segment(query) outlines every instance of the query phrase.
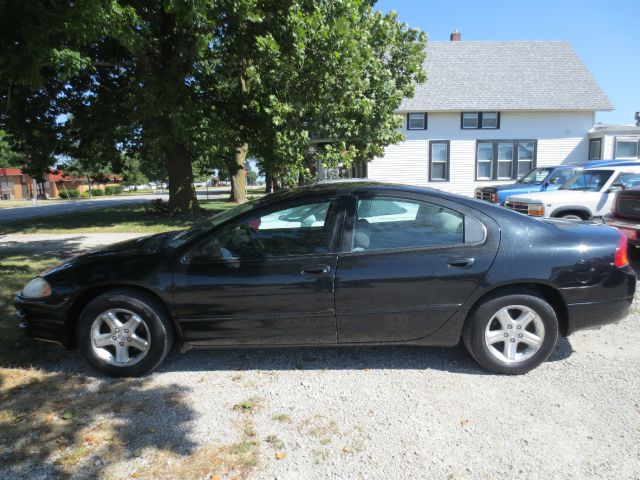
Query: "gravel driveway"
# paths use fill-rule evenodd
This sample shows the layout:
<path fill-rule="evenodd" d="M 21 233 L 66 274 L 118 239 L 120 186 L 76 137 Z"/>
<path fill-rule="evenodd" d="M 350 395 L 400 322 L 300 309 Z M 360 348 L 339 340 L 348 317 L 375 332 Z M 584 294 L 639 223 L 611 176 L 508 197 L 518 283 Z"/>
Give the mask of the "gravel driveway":
<path fill-rule="evenodd" d="M 127 478 L 140 467 L 158 461 L 158 450 L 170 450 L 183 459 L 204 445 L 237 442 L 244 434 L 256 439 L 258 464 L 240 476 L 263 479 L 390 478 L 479 479 L 507 478 L 550 479 L 572 478 L 617 479 L 640 479 L 640 306 L 634 305 L 633 314 L 619 324 L 583 332 L 561 340 L 550 361 L 523 377 L 505 377 L 488 374 L 476 366 L 463 349 L 401 347 L 198 350 L 184 354 L 173 353 L 149 379 L 146 387 L 174 392 L 179 401 L 156 405 L 151 400 L 143 408 L 144 412 L 130 424 L 131 432 L 152 430 L 134 453 L 102 466 L 99 474 L 113 478 Z M 44 367 L 51 371 L 78 372 L 94 376 L 74 351 L 57 364 Z M 48 465 L 31 465 L 30 478 L 49 475 Z M 205 478 L 225 478 L 236 474 L 216 470 L 215 461 Z M 0 255 L 5 242 L 20 243 L 6 237 L 0 240 Z M 113 380 L 91 378 L 91 382 L 113 384 Z M 136 396 L 125 394 L 121 401 L 136 401 Z M 14 469 L 3 470 L 5 475 L 20 473 Z"/>

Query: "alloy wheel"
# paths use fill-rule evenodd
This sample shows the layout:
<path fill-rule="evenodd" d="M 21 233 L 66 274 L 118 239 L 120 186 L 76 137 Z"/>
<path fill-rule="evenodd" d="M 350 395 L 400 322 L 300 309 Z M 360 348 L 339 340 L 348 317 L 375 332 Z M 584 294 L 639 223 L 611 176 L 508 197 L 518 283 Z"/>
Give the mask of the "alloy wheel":
<path fill-rule="evenodd" d="M 120 367 L 125 367 L 137 364 L 145 357 L 149 350 L 150 344 L 150 335 L 148 327 L 142 318 L 134 312 L 124 309 L 109 309 L 96 317 L 92 323 L 90 332 L 92 349 L 97 356 L 109 364 Z"/>
<path fill-rule="evenodd" d="M 529 358 L 535 354 L 543 344 L 545 333 L 544 324 L 539 314 L 529 307 L 521 305 L 509 305 L 497 311 L 486 325 L 484 338 L 485 344 L 490 353 L 499 360 L 506 363 L 513 363 L 520 362 Z"/>

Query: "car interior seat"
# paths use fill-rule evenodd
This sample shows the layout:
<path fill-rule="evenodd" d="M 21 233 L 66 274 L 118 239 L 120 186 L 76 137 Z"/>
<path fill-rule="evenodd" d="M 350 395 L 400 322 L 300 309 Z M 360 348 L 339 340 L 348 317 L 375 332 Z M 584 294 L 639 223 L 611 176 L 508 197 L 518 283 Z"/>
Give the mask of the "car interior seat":
<path fill-rule="evenodd" d="M 364 251 L 368 249 L 371 243 L 370 234 L 371 236 L 370 223 L 365 219 L 358 219 L 356 222 L 352 252 L 359 252 Z"/>

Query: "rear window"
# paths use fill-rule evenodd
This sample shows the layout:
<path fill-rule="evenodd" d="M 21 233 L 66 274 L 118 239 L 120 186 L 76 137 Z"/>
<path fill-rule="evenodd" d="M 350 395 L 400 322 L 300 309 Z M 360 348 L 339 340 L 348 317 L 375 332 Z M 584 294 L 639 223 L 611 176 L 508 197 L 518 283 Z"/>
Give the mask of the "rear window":
<path fill-rule="evenodd" d="M 442 206 L 420 201 L 387 197 L 377 197 L 373 199 L 359 200 L 357 208 L 357 217 L 351 251 L 357 252 L 442 245 L 452 245 L 464 243 L 464 215 Z"/>

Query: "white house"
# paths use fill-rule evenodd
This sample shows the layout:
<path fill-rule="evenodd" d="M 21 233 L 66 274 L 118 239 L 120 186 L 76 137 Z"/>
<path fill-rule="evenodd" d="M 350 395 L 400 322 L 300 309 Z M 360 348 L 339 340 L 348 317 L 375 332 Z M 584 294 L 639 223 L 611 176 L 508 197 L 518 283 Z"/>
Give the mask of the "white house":
<path fill-rule="evenodd" d="M 640 160 L 640 125 L 609 125 L 596 124 L 589 133 L 589 160 L 612 159 L 629 159 Z M 639 115 L 640 114 L 636 113 L 636 121 L 640 124 Z"/>
<path fill-rule="evenodd" d="M 475 187 L 489 183 L 510 183 L 533 167 L 584 162 L 589 158 L 589 133 L 594 124 L 596 111 L 612 111 L 611 103 L 567 42 L 530 41 L 496 42 L 458 41 L 460 36 L 452 33 L 452 42 L 431 42 L 427 48 L 427 58 L 424 64 L 428 77 L 427 82 L 417 86 L 414 97 L 403 101 L 398 111 L 403 117 L 403 128 L 406 138 L 402 143 L 388 147 L 383 157 L 374 159 L 365 167 L 367 171 L 357 173 L 371 179 L 430 186 L 465 195 L 472 195 Z"/>

